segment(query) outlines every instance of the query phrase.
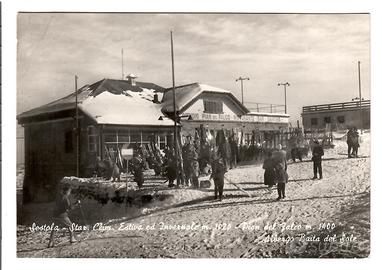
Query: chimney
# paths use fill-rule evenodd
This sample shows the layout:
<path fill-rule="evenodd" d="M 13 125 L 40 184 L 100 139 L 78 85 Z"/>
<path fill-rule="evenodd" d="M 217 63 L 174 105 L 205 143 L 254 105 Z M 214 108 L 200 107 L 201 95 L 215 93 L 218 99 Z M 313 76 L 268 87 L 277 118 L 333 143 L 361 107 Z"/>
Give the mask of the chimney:
<path fill-rule="evenodd" d="M 135 86 L 136 84 L 136 78 L 138 78 L 137 76 L 131 73 L 130 74 L 126 76 L 127 81 L 131 84 L 129 85 Z"/>
<path fill-rule="evenodd" d="M 160 103 L 158 99 L 158 95 L 156 92 L 154 95 L 153 103 L 157 103 L 156 104 Z"/>

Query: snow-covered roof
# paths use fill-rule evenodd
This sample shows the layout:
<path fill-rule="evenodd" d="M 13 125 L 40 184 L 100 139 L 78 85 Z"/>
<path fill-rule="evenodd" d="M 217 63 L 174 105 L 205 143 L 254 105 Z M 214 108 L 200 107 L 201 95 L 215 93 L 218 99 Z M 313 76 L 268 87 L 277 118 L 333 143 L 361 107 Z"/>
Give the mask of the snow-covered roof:
<path fill-rule="evenodd" d="M 162 114 L 160 105 L 152 102 L 154 93 L 152 90 L 146 89 L 142 89 L 142 92 L 134 92 L 128 89 L 121 94 L 114 94 L 107 91 L 103 92 L 95 97 L 91 96 L 83 101 L 79 106 L 81 110 L 95 120 L 99 124 L 131 125 L 144 125 L 167 126 L 172 126 L 174 122 L 169 119 L 157 120 Z"/>
<path fill-rule="evenodd" d="M 99 124 L 136 125 L 172 126 L 174 122 L 169 119 L 158 120 L 162 114 L 161 109 L 161 105 L 153 102 L 155 93 L 158 95 L 158 100 L 161 100 L 165 89 L 152 83 L 136 82 L 136 85 L 131 85 L 127 80 L 120 80 L 104 79 L 91 85 L 87 85 L 78 90 L 78 97 L 79 109 Z M 20 123 L 28 118 L 62 111 L 66 111 L 75 109 L 75 94 L 73 93 L 65 97 L 45 105 L 23 113 L 17 117 Z"/>
<path fill-rule="evenodd" d="M 230 97 L 236 104 L 236 105 L 240 107 L 243 112 L 248 112 L 247 108 L 242 105 L 234 96 L 230 91 L 216 87 L 205 84 L 195 83 L 175 87 L 176 106 L 177 111 L 182 111 L 183 108 L 198 97 L 201 93 L 211 93 L 224 94 Z M 172 88 L 168 88 L 163 97 L 162 104 L 162 111 L 166 113 L 173 112 L 173 93 Z"/>

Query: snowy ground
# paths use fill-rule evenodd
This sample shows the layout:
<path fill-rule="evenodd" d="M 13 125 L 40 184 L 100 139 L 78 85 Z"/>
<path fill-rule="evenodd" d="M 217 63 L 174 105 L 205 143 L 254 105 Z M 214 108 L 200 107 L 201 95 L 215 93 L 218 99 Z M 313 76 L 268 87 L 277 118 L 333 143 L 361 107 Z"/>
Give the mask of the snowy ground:
<path fill-rule="evenodd" d="M 326 150 L 323 163 L 324 180 L 309 180 L 312 176 L 312 163 L 308 160 L 289 164 L 288 171 L 290 179 L 286 189 L 286 199 L 278 202 L 276 189 L 271 192 L 263 185 L 263 171 L 260 166 L 248 165 L 239 167 L 226 173 L 226 179 L 246 190 L 252 197 L 238 189 L 226 180 L 223 201 L 214 201 L 212 189 L 199 190 L 189 189 L 162 189 L 163 199 L 138 207 L 127 208 L 113 204 L 83 207 L 87 219 L 91 218 L 94 225 L 94 212 L 102 213 L 98 219 L 103 225 L 78 233 L 79 243 L 69 245 L 67 237 L 56 237 L 56 247 L 47 249 L 49 231 L 31 232 L 26 225 L 18 225 L 17 238 L 17 257 L 163 257 L 167 258 L 234 257 L 367 257 L 370 249 L 370 205 L 369 201 L 370 189 L 370 133 L 365 133 L 362 137 L 362 143 L 359 151 L 361 158 L 348 159 L 346 142 L 342 140 L 335 140 L 336 148 Z M 29 207 L 29 216 L 36 216 L 36 211 L 42 213 L 47 205 Z M 164 186 L 163 179 L 151 180 Z M 38 222 L 47 222 L 42 219 Z"/>

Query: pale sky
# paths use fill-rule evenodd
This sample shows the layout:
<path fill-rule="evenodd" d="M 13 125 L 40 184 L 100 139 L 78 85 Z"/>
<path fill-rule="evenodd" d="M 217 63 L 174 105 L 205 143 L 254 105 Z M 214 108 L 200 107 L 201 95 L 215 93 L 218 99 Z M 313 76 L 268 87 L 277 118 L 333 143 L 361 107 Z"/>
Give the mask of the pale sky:
<path fill-rule="evenodd" d="M 358 83 L 357 60 L 361 62 L 362 96 L 370 99 L 370 17 L 366 14 L 215 14 L 144 14 L 38 13 L 19 13 L 18 18 L 18 65 L 17 76 L 18 90 L 17 113 L 39 106 L 64 96 L 74 91 L 74 75 L 79 75 L 79 87 L 106 78 L 121 79 L 121 49 L 124 49 L 124 74 L 133 73 L 139 76 L 138 81 L 152 82 L 165 87 L 171 87 L 170 29 L 174 31 L 175 65 L 175 75 L 176 85 L 198 82 L 212 85 L 232 91 L 237 98 L 241 101 L 240 84 L 234 80 L 240 76 L 249 77 L 250 81 L 244 81 L 244 102 L 254 102 L 280 104 L 284 103 L 284 88 L 276 86 L 280 82 L 290 82 L 287 92 L 288 111 L 294 126 L 304 105 L 349 101 L 358 95 Z"/>

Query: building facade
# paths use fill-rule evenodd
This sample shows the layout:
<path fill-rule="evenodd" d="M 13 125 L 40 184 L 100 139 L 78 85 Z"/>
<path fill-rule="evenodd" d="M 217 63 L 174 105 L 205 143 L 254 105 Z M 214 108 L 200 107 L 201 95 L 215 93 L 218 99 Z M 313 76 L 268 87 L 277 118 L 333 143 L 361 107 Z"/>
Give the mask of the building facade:
<path fill-rule="evenodd" d="M 136 149 L 140 146 L 148 146 L 153 142 L 162 149 L 173 141 L 174 121 L 170 118 L 174 113 L 172 89 L 165 89 L 152 83 L 136 82 L 136 76 L 130 75 L 127 80 L 104 79 L 91 85 L 86 85 L 74 93 L 53 102 L 18 115 L 18 123 L 23 126 L 25 135 L 25 175 L 23 187 L 24 202 L 35 201 L 48 201 L 54 198 L 59 181 L 65 176 L 91 177 L 93 173 L 97 157 L 106 158 L 120 152 L 124 149 Z M 220 129 L 241 134 L 244 144 L 254 143 L 254 134 L 258 142 L 268 141 L 271 148 L 278 142 L 269 134 L 278 133 L 289 127 L 289 115 L 251 112 L 237 100 L 230 91 L 203 84 L 195 83 L 175 88 L 177 115 L 182 116 L 179 124 L 181 136 L 194 135 L 196 130 L 202 125 L 209 129 L 213 137 Z"/>
<path fill-rule="evenodd" d="M 370 100 L 363 100 L 361 103 L 358 101 L 338 103 L 325 104 L 309 106 L 304 106 L 301 114 L 303 123 L 304 129 L 309 130 L 329 128 L 333 130 L 343 130 L 350 127 L 354 127 L 366 129 L 370 129 Z"/>
<path fill-rule="evenodd" d="M 18 115 L 18 122 L 24 127 L 25 174 L 23 189 L 24 202 L 33 201 L 48 201 L 54 198 L 59 180 L 66 176 L 76 176 L 78 171 L 78 177 L 89 177 L 93 174 L 97 156 L 105 159 L 107 155 L 115 153 L 122 148 L 135 148 L 140 145 L 154 141 L 159 145 L 165 146 L 168 137 L 172 134 L 173 120 L 167 119 L 159 122 L 158 118 L 162 114 L 159 99 L 164 89 L 154 84 L 122 80 L 104 79 L 91 85 L 86 85 L 77 91 L 78 111 L 78 130 L 76 118 L 76 97 L 74 93 L 56 101 Z"/>
<path fill-rule="evenodd" d="M 230 91 L 207 85 L 205 84 L 196 83 L 182 86 L 175 87 L 177 113 L 181 116 L 180 121 L 183 136 L 194 135 L 196 130 L 202 125 L 208 128 L 214 137 L 218 130 L 225 129 L 228 133 L 233 132 L 243 136 L 243 144 L 249 144 L 255 131 L 256 142 L 261 143 L 268 140 L 267 134 L 285 131 L 289 128 L 289 115 L 283 114 L 252 112 L 247 109 Z M 173 93 L 172 89 L 168 89 L 163 96 L 163 106 L 162 111 L 166 114 L 173 115 L 173 102 L 172 97 Z M 277 142 L 272 141 L 272 147 Z"/>

